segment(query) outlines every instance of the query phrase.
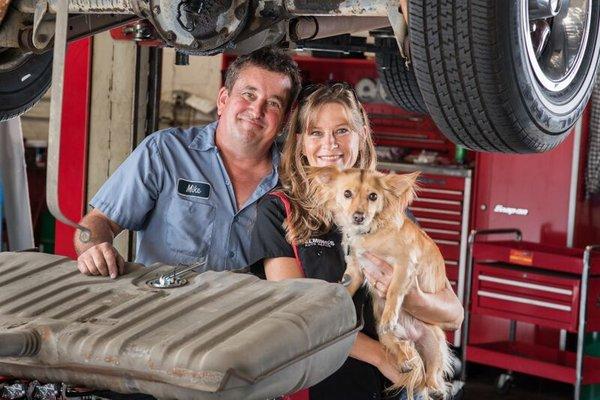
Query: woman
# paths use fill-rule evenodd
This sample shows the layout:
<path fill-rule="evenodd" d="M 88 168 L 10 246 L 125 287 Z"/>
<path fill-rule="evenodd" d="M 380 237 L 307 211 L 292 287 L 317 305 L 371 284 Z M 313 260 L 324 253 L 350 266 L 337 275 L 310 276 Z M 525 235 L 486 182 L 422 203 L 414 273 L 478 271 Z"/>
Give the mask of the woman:
<path fill-rule="evenodd" d="M 270 280 L 279 280 L 304 277 L 321 279 L 331 282 L 340 282 L 345 268 L 340 232 L 327 223 L 322 211 L 311 208 L 307 197 L 308 189 L 306 167 L 336 165 L 343 169 L 352 167 L 375 169 L 376 157 L 367 115 L 352 89 L 343 83 L 329 86 L 314 86 L 308 95 L 301 96 L 297 107 L 291 115 L 280 168 L 281 189 L 279 195 L 283 194 L 289 206 L 289 214 L 280 196 L 268 195 L 259 203 L 257 219 L 253 230 L 250 259 L 254 261 L 252 270 Z M 401 398 L 402 394 L 386 395 L 384 390 L 389 384 L 385 378 L 393 381 L 398 372 L 386 357 L 384 349 L 378 341 L 370 301 L 365 301 L 366 291 L 360 290 L 355 296 L 355 303 L 364 305 L 364 328 L 358 335 L 349 357 L 343 366 L 330 377 L 310 388 L 310 399 L 384 399 Z M 407 295 L 403 305 L 404 310 L 425 322 L 438 324 L 447 329 L 457 329 L 462 321 L 462 307 L 449 285 L 445 290 L 435 294 L 422 293 L 417 287 Z M 377 295 L 384 297 L 391 278 L 392 266 L 372 255 L 366 255 L 373 265 L 365 265 L 365 277 L 375 283 Z"/>

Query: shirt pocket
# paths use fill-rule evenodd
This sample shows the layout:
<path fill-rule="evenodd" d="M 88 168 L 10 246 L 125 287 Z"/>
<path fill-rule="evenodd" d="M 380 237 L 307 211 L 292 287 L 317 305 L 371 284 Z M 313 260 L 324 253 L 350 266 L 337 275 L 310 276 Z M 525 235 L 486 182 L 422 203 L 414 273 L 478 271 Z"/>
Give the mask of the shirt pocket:
<path fill-rule="evenodd" d="M 196 260 L 204 256 L 208 256 L 211 244 L 215 219 L 215 207 L 202 199 L 186 198 L 175 196 L 171 198 L 166 217 L 167 223 L 167 234 L 166 243 L 170 251 L 177 254 L 181 254 L 192 257 Z"/>

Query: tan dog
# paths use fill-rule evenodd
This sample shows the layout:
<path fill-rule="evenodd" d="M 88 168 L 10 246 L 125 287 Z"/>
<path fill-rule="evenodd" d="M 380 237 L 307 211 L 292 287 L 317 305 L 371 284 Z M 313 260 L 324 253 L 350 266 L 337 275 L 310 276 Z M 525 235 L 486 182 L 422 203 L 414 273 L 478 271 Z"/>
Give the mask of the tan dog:
<path fill-rule="evenodd" d="M 405 387 L 409 398 L 416 394 L 447 396 L 449 386 L 444 379 L 452 373 L 452 356 L 447 345 L 444 333 L 440 327 L 422 322 L 402 310 L 403 299 L 413 285 L 418 284 L 422 292 L 435 293 L 445 288 L 447 284 L 443 257 L 432 239 L 404 214 L 415 195 L 417 173 L 401 175 L 354 169 L 341 171 L 336 167 L 312 168 L 310 174 L 316 183 L 313 198 L 316 207 L 325 207 L 331 211 L 333 220 L 342 231 L 344 244 L 348 249 L 346 258 L 347 266 L 346 273 L 352 277 L 349 290 L 352 295 L 365 281 L 358 259 L 365 250 L 393 265 L 393 275 L 385 300 L 376 295 L 371 283 L 367 282 L 372 294 L 375 315 L 380 341 L 402 373 L 402 379 L 394 384 L 393 389 Z"/>

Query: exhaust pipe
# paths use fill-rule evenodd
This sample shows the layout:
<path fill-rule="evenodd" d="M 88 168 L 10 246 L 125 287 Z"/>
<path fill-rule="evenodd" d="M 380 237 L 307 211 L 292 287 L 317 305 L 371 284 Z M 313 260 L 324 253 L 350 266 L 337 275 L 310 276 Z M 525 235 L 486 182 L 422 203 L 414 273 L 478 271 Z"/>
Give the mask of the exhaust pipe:
<path fill-rule="evenodd" d="M 32 331 L 8 332 L 0 332 L 0 357 L 28 357 L 36 355 L 39 352 L 41 339 L 39 335 L 36 331 L 30 330 Z"/>
<path fill-rule="evenodd" d="M 318 39 L 342 34 L 359 32 L 391 26 L 388 17 L 358 17 L 338 16 L 312 16 L 310 17 L 300 17 L 291 21 L 289 29 L 290 37 L 293 41 Z"/>

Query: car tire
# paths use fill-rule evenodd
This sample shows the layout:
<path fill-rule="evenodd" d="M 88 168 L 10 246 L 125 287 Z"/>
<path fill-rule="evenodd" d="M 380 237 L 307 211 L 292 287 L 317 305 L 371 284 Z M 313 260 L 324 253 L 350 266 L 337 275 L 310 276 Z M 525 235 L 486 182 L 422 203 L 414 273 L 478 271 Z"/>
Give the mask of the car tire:
<path fill-rule="evenodd" d="M 22 114 L 38 102 L 45 93 L 51 84 L 52 66 L 52 51 L 41 54 L 25 54 L 17 49 L 12 49 L 0 48 L 0 121 L 7 120 Z"/>
<path fill-rule="evenodd" d="M 379 48 L 385 49 L 387 51 L 376 54 L 376 63 L 380 81 L 389 98 L 393 104 L 407 111 L 422 114 L 427 114 L 426 106 L 418 86 L 414 71 L 411 65 L 407 65 L 406 61 L 400 54 L 396 40 L 393 38 L 375 38 L 375 45 Z"/>
<path fill-rule="evenodd" d="M 578 2 L 572 1 L 550 20 L 540 19 L 527 7 L 532 1 L 476 0 L 409 0 L 409 32 L 411 43 L 411 55 L 419 87 L 430 114 L 441 131 L 451 140 L 474 150 L 523 153 L 548 151 L 561 143 L 581 115 L 591 94 L 598 63 L 599 44 L 598 31 L 600 2 L 592 1 L 585 6 L 585 16 L 576 9 Z M 564 77 L 560 75 L 550 62 L 557 53 L 551 51 L 566 37 L 570 38 L 563 50 Z M 540 55 L 531 52 L 534 48 L 533 25 L 541 24 L 552 28 L 546 42 L 538 40 Z M 585 51 L 575 45 L 577 36 L 585 46 Z M 575 29 L 580 21 L 588 21 L 584 29 Z M 576 55 L 574 64 L 570 64 L 572 54 Z M 570 13 L 566 19 L 564 13 Z"/>

